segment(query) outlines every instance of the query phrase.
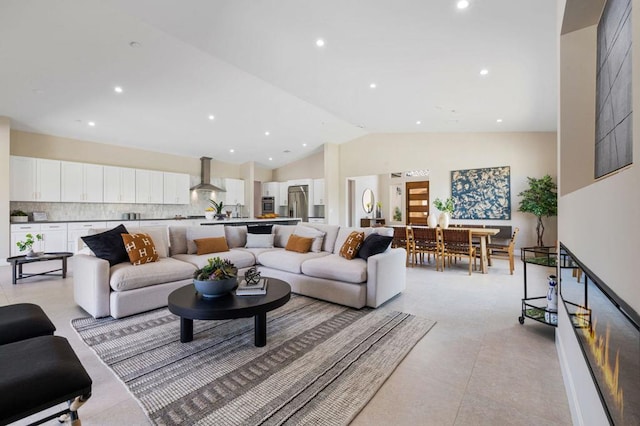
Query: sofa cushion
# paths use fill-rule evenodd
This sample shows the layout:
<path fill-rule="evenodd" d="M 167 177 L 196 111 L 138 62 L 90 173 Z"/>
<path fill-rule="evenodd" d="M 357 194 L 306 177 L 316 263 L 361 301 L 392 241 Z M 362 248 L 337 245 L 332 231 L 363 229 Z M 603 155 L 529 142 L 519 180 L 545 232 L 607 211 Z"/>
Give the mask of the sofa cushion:
<path fill-rule="evenodd" d="M 342 246 L 339 252 L 340 256 L 348 260 L 350 260 L 356 257 L 358 253 L 358 251 L 364 240 L 364 232 L 352 231 L 345 242 Z"/>
<path fill-rule="evenodd" d="M 335 225 L 331 225 L 314 223 L 302 222 L 297 225 L 310 227 L 318 230 L 325 233 L 322 247 L 322 251 L 333 253 L 334 248 L 340 227 L 341 226 Z"/>
<path fill-rule="evenodd" d="M 314 240 L 313 238 L 302 237 L 293 233 L 289 238 L 285 250 L 290 251 L 301 253 L 306 253 L 310 251 Z"/>
<path fill-rule="evenodd" d="M 110 279 L 109 284 L 114 291 L 123 291 L 176 281 L 192 278 L 196 268 L 194 265 L 171 258 L 159 258 L 158 261 L 135 266 L 128 263 L 122 263 L 112 266 L 110 270 Z"/>
<path fill-rule="evenodd" d="M 228 259 L 233 263 L 235 267 L 239 269 L 249 267 L 255 265 L 255 258 L 252 252 L 239 248 L 237 249 L 230 249 L 229 251 L 212 254 L 196 255 L 198 254 L 181 254 L 173 256 L 173 258 L 184 262 L 187 262 L 199 268 L 201 268 L 207 264 L 209 258 L 219 257 L 222 259 Z"/>
<path fill-rule="evenodd" d="M 224 226 L 225 235 L 229 248 L 237 248 L 246 246 L 247 228 L 246 224 L 241 226 Z"/>
<path fill-rule="evenodd" d="M 301 225 L 297 225 L 294 231 L 294 234 L 302 237 L 309 238 L 313 238 L 312 246 L 310 250 L 313 252 L 318 252 L 322 251 L 323 242 L 325 233 L 314 228 L 306 226 Z"/>
<path fill-rule="evenodd" d="M 128 232 L 124 225 L 121 224 L 114 228 L 97 234 L 80 237 L 97 257 L 107 260 L 111 266 L 115 265 L 122 262 L 129 262 L 129 257 L 125 248 L 121 234 Z"/>
<path fill-rule="evenodd" d="M 287 244 L 289 238 L 295 229 L 297 225 L 279 225 L 275 224 L 272 229 L 275 236 L 274 239 L 274 246 L 277 247 L 284 248 Z"/>
<path fill-rule="evenodd" d="M 306 275 L 312 277 L 355 283 L 362 283 L 367 281 L 367 263 L 364 259 L 356 258 L 348 260 L 336 254 L 330 254 L 324 257 L 306 260 L 301 266 L 301 272 Z"/>
<path fill-rule="evenodd" d="M 131 265 L 139 265 L 157 261 L 159 258 L 153 239 L 146 233 L 125 234 L 121 234 Z"/>
<path fill-rule="evenodd" d="M 166 226 L 159 226 L 155 227 L 143 227 L 139 229 L 139 231 L 148 234 L 152 239 L 159 257 L 169 257 L 168 231 Z"/>
<path fill-rule="evenodd" d="M 375 233 L 368 236 L 364 241 L 358 253 L 358 257 L 366 260 L 368 257 L 385 252 L 389 248 L 393 238 L 392 236 L 385 236 Z"/>
<path fill-rule="evenodd" d="M 169 226 L 168 230 L 169 236 L 170 252 L 171 256 L 178 254 L 186 254 L 187 252 L 186 232 L 187 226 Z"/>
<path fill-rule="evenodd" d="M 301 253 L 280 249 L 272 249 L 259 254 L 257 258 L 259 263 L 264 266 L 275 269 L 298 274 L 301 274 L 301 265 L 310 259 L 320 258 L 330 255 L 326 252 L 313 253 L 315 252 Z"/>
<path fill-rule="evenodd" d="M 197 247 L 193 240 L 197 239 L 215 237 L 225 237 L 225 225 L 216 225 L 210 226 L 191 226 L 187 227 L 186 231 L 187 249 L 187 254 L 197 254 Z"/>
<path fill-rule="evenodd" d="M 201 255 L 213 253 L 217 253 L 229 251 L 229 248 L 225 237 L 211 237 L 209 238 L 205 238 L 195 239 L 194 242 L 196 244 L 197 250 L 196 254 Z"/>
<path fill-rule="evenodd" d="M 248 248 L 274 248 L 274 234 L 255 234 L 247 233 L 247 239 L 245 247 Z"/>

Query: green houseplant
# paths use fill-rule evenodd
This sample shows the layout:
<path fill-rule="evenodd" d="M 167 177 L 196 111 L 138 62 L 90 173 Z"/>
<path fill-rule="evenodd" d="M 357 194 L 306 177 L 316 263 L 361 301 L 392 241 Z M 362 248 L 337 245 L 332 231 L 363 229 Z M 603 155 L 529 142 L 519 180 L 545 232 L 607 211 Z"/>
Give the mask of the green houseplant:
<path fill-rule="evenodd" d="M 21 210 L 12 210 L 10 214 L 10 218 L 11 222 L 28 222 L 28 214 L 25 212 Z"/>
<path fill-rule="evenodd" d="M 522 197 L 518 211 L 534 214 L 537 219 L 537 224 L 536 228 L 537 236 L 537 244 L 540 248 L 544 246 L 543 239 L 544 230 L 545 230 L 542 217 L 557 216 L 557 186 L 548 174 L 539 179 L 527 177 L 529 188 L 517 194 Z"/>
<path fill-rule="evenodd" d="M 222 296 L 234 290 L 237 286 L 237 269 L 233 263 L 227 259 L 221 259 L 219 256 L 214 258 L 209 258 L 207 264 L 194 272 L 194 284 L 198 292 L 205 298 L 213 298 Z"/>
<path fill-rule="evenodd" d="M 27 256 L 31 256 L 32 257 L 36 255 L 33 251 L 33 245 L 36 241 L 40 241 L 43 239 L 42 234 L 35 234 L 35 236 L 30 233 L 25 234 L 26 241 L 17 241 L 16 244 L 18 248 L 22 253 L 26 251 Z"/>
<path fill-rule="evenodd" d="M 216 213 L 216 217 L 219 219 L 223 219 L 225 215 L 224 215 L 223 211 L 224 203 L 222 200 L 218 202 L 214 200 L 210 200 L 210 205 L 215 209 Z"/>

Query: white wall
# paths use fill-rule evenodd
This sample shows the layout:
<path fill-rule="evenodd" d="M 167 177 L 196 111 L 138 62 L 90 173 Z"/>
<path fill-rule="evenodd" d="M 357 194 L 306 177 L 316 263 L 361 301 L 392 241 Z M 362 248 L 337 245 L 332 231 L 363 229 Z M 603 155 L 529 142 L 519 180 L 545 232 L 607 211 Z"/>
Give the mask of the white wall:
<path fill-rule="evenodd" d="M 640 119 L 637 113 L 633 116 L 633 165 L 598 181 L 594 181 L 595 131 L 595 85 L 596 27 L 591 23 L 583 29 L 562 35 L 560 45 L 561 65 L 559 162 L 561 193 L 559 200 L 559 240 L 564 244 L 607 285 L 636 311 L 640 313 L 640 294 L 635 263 L 638 259 L 640 235 L 640 192 L 638 186 L 640 175 L 638 164 L 640 157 Z M 561 310 L 556 341 L 575 424 L 603 424 L 603 409 L 568 318 Z M 640 111 L 640 57 L 640 0 L 632 0 L 633 39 L 632 44 L 633 72 L 633 110 Z M 585 4 L 577 5 L 567 2 L 566 20 L 571 13 L 579 14 Z"/>
<path fill-rule="evenodd" d="M 10 236 L 10 216 L 9 201 L 3 202 L 1 200 L 9 200 L 10 192 L 10 170 L 8 166 L 10 162 L 10 122 L 9 118 L 0 116 L 0 165 L 3 165 L 0 168 L 0 225 L 0 241 L 11 241 Z M 4 262 L 6 258 L 10 256 L 9 244 L 0 244 L 0 262 Z"/>
<path fill-rule="evenodd" d="M 527 176 L 541 178 L 547 173 L 556 179 L 557 152 L 556 148 L 557 138 L 555 133 L 419 133 L 415 134 L 374 134 L 340 145 L 340 181 L 345 182 L 348 177 L 367 176 L 422 169 L 429 169 L 430 192 L 431 204 L 436 197 L 445 198 L 450 196 L 451 171 L 455 170 L 502 166 L 511 166 L 511 221 L 483 221 L 483 223 L 519 227 L 518 247 L 536 245 L 535 219 L 533 215 L 518 212 L 519 200 L 517 194 L 528 187 Z M 552 246 L 557 238 L 556 217 L 545 219 L 544 243 Z M 340 224 L 346 224 L 346 208 L 341 206 Z M 346 187 L 342 184 L 340 199 L 346 200 Z M 384 194 L 388 192 L 387 188 L 380 191 L 383 202 L 388 202 Z M 371 154 L 363 156 L 364 152 Z"/>

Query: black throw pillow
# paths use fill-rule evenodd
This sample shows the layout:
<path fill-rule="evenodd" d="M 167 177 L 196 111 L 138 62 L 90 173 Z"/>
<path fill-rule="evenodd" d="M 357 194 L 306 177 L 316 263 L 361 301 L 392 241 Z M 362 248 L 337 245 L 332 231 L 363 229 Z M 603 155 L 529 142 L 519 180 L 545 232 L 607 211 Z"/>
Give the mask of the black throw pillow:
<path fill-rule="evenodd" d="M 385 236 L 373 233 L 368 236 L 364 241 L 359 249 L 357 256 L 366 260 L 369 257 L 378 254 L 382 253 L 387 250 L 392 241 L 393 237 L 391 236 Z"/>
<path fill-rule="evenodd" d="M 248 225 L 247 228 L 247 232 L 253 234 L 271 234 L 273 225 L 271 224 L 267 224 L 269 225 Z"/>
<path fill-rule="evenodd" d="M 128 234 L 127 230 L 122 223 L 115 228 L 98 234 L 85 236 L 81 237 L 85 244 L 92 250 L 96 257 L 104 259 L 109 261 L 110 266 L 123 262 L 129 262 L 129 258 L 121 234 Z"/>

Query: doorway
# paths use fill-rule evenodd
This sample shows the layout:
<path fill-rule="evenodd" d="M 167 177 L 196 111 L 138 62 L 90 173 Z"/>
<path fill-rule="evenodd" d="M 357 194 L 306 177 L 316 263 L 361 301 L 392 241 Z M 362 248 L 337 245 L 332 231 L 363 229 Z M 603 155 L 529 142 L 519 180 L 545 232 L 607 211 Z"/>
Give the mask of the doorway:
<path fill-rule="evenodd" d="M 414 181 L 405 183 L 406 187 L 405 193 L 406 195 L 406 221 L 407 225 L 427 225 L 427 220 L 429 213 L 429 181 Z"/>

